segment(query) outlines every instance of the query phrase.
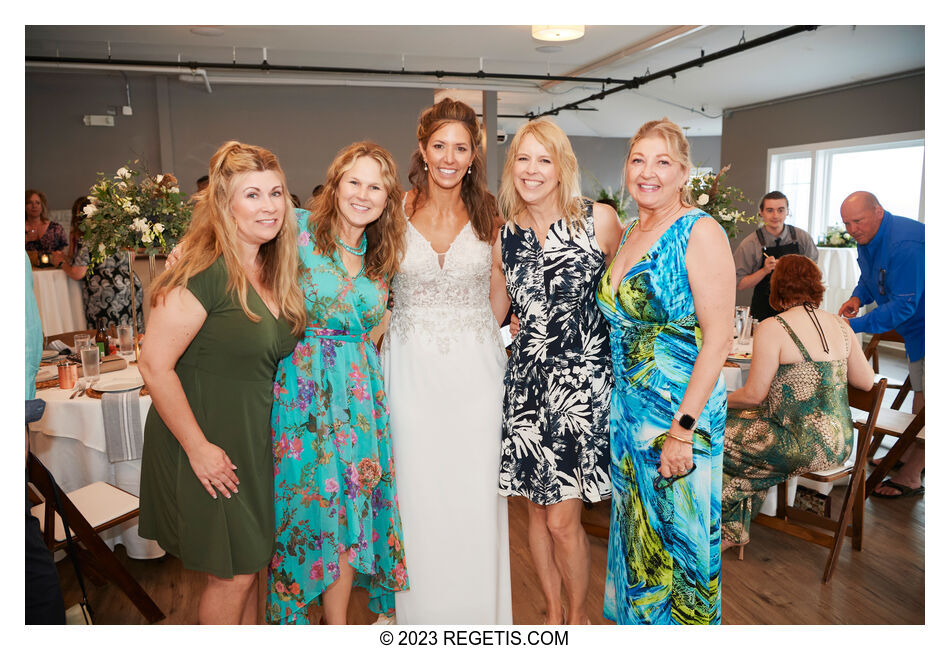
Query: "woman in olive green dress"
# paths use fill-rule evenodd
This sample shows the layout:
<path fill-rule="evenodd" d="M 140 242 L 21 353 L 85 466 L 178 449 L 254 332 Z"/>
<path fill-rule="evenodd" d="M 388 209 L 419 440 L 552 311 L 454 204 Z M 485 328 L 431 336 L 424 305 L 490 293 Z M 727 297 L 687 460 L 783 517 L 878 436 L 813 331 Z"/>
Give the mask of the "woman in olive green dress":
<path fill-rule="evenodd" d="M 722 550 L 749 542 L 749 525 L 760 509 L 768 489 L 793 476 L 838 466 L 852 453 L 853 429 L 848 400 L 848 384 L 867 391 L 873 384 L 873 372 L 853 331 L 843 319 L 816 307 L 821 301 L 824 291 L 820 270 L 812 260 L 800 255 L 787 255 L 778 260 L 771 279 L 770 305 L 781 313 L 760 323 L 754 335 L 754 350 L 748 379 L 743 387 L 729 395 L 723 460 L 722 521 Z"/>
<path fill-rule="evenodd" d="M 140 535 L 157 541 L 168 552 L 180 558 L 185 568 L 207 574 L 207 582 L 198 606 L 198 623 L 211 624 L 257 623 L 257 572 L 269 563 L 274 549 L 274 518 L 273 455 L 269 422 L 277 362 L 293 349 L 306 324 L 303 296 L 296 282 L 297 263 L 296 228 L 285 177 L 275 155 L 264 149 L 231 141 L 223 145 L 210 161 L 210 187 L 199 195 L 180 261 L 155 281 L 146 339 L 139 367 L 154 402 L 146 421 L 142 464 Z"/>

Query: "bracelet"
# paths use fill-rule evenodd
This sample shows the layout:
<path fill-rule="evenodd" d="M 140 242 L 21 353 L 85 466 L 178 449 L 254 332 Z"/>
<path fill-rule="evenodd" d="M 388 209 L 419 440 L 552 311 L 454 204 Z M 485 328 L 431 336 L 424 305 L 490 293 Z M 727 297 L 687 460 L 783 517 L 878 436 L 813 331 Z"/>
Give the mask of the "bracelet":
<path fill-rule="evenodd" d="M 691 439 L 687 439 L 679 437 L 675 435 L 670 432 L 668 432 L 668 437 L 686 444 L 693 445 L 693 440 Z"/>

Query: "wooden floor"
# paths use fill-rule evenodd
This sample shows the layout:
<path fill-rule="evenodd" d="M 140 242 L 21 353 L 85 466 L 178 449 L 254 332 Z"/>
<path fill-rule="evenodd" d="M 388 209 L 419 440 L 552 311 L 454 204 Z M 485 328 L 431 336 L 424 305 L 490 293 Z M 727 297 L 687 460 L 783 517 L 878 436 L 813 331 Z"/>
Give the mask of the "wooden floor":
<path fill-rule="evenodd" d="M 925 569 L 925 496 L 890 500 L 867 498 L 864 549 L 855 553 L 846 541 L 833 578 L 827 586 L 821 583 L 827 549 L 758 525 L 753 525 L 750 544 L 745 548 L 744 561 L 739 561 L 735 549 L 725 552 L 722 564 L 722 623 L 748 625 L 778 624 L 924 625 Z M 198 575 L 185 570 L 175 557 L 144 561 L 128 559 L 121 545 L 116 553 L 167 616 L 162 624 L 194 624 L 202 582 Z M 513 619 L 515 624 L 538 624 L 544 619 L 543 602 L 527 545 L 527 512 L 523 499 L 509 499 L 509 523 Z M 109 584 L 91 588 L 90 598 L 98 624 L 144 624 L 144 619 L 121 592 Z M 607 548 L 605 540 L 590 536 L 592 571 L 586 610 L 594 624 L 612 624 L 602 617 Z M 367 593 L 356 589 L 350 602 L 349 623 L 369 624 L 376 618 L 367 609 Z M 71 564 L 65 559 L 58 566 L 67 606 L 79 601 L 79 591 Z M 898 378 L 906 377 L 906 359 L 886 351 L 881 358 L 881 373 Z M 583 519 L 606 527 L 609 522 L 609 501 L 585 512 Z M 831 496 L 836 513 L 845 490 L 836 487 Z M 909 410 L 910 398 L 901 410 Z M 314 623 L 320 613 L 313 612 Z"/>
<path fill-rule="evenodd" d="M 855 553 L 848 545 L 842 550 L 835 576 L 827 586 L 820 583 L 827 550 L 756 524 L 752 528 L 752 542 L 745 548 L 744 561 L 739 561 L 734 550 L 727 551 L 723 560 L 723 624 L 924 624 L 924 497 L 893 500 L 868 499 L 864 550 Z M 117 547 L 120 558 L 166 614 L 166 624 L 195 624 L 198 599 L 202 584 L 197 575 L 183 569 L 176 557 L 144 561 L 127 559 L 123 547 Z M 527 514 L 523 501 L 512 498 L 509 509 L 513 619 L 516 624 L 540 624 L 544 616 L 540 587 L 534 574 L 527 545 Z M 92 588 L 90 598 L 99 624 L 141 624 L 145 621 L 121 592 L 110 584 Z M 605 540 L 591 537 L 592 573 L 587 607 L 594 624 L 611 624 L 601 616 L 607 551 Z M 69 560 L 58 563 L 67 606 L 78 601 L 79 592 Z M 350 623 L 370 623 L 375 619 L 366 608 L 366 592 L 355 590 L 351 603 Z M 584 514 L 598 523 L 608 518 L 606 503 Z M 843 490 L 837 487 L 833 495 L 840 500 Z"/>

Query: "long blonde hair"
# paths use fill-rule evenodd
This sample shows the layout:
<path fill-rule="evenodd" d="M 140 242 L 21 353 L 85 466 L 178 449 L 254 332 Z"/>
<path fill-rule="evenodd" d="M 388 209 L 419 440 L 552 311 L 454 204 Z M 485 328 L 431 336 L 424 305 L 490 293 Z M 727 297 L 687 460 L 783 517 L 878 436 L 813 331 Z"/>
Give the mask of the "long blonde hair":
<path fill-rule="evenodd" d="M 223 257 L 228 275 L 227 290 L 236 296 L 243 311 L 252 322 L 259 322 L 261 317 L 250 309 L 247 302 L 248 280 L 238 256 L 236 222 L 231 213 L 230 206 L 239 178 L 248 172 L 274 171 L 282 183 L 285 206 L 283 223 L 276 237 L 260 246 L 258 256 L 261 266 L 261 281 L 278 301 L 281 312 L 290 324 L 294 335 L 301 336 L 306 326 L 306 313 L 303 294 L 297 281 L 299 263 L 296 222 L 285 175 L 275 155 L 267 149 L 230 140 L 222 145 L 210 160 L 209 186 L 198 194 L 190 225 L 182 240 L 182 256 L 177 264 L 160 275 L 154 282 L 151 304 L 156 305 L 173 288 L 186 287 L 189 279 L 212 265 L 219 257 Z"/>
<path fill-rule="evenodd" d="M 566 221 L 569 233 L 584 229 L 584 213 L 583 200 L 580 190 L 579 167 L 570 142 L 563 130 L 551 121 L 540 119 L 528 122 L 521 126 L 515 134 L 510 145 L 503 170 L 499 195 L 499 203 L 510 230 L 515 223 L 516 217 L 526 209 L 526 204 L 518 193 L 513 176 L 513 166 L 524 137 L 530 134 L 543 146 L 552 157 L 558 174 L 557 204 Z"/>
<path fill-rule="evenodd" d="M 368 278 L 390 280 L 399 267 L 405 248 L 406 219 L 402 207 L 403 192 L 399 183 L 396 164 L 388 151 L 373 142 L 363 141 L 351 144 L 339 151 L 327 171 L 324 187 L 319 194 L 308 201 L 307 208 L 311 212 L 308 222 L 308 227 L 313 236 L 315 248 L 323 254 L 329 254 L 336 245 L 336 239 L 339 235 L 341 218 L 338 206 L 338 190 L 343 175 L 355 165 L 358 159 L 365 156 L 377 162 L 380 166 L 383 185 L 387 193 L 387 202 L 380 217 L 365 228 L 367 247 L 364 259 L 364 273 Z"/>
<path fill-rule="evenodd" d="M 690 145 L 681 127 L 664 117 L 659 120 L 648 121 L 642 125 L 630 141 L 624 163 L 624 184 L 626 184 L 626 169 L 634 146 L 640 141 L 648 137 L 660 137 L 666 144 L 668 153 L 672 159 L 683 166 L 687 174 L 687 183 L 681 188 L 680 199 L 684 206 L 691 207 L 697 207 L 689 187 L 689 172 L 693 167 L 690 158 Z"/>

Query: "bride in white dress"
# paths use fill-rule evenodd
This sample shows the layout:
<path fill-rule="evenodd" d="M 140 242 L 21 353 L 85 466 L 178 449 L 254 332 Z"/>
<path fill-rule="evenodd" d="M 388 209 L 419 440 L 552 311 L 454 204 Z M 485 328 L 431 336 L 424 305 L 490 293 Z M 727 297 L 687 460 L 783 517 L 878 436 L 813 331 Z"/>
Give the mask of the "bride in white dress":
<path fill-rule="evenodd" d="M 512 624 L 508 538 L 507 501 L 496 492 L 499 467 L 505 354 L 497 323 L 506 315 L 492 312 L 506 308 L 503 300 L 489 301 L 504 290 L 504 277 L 492 277 L 492 242 L 500 224 L 494 199 L 486 188 L 479 127 L 474 110 L 462 103 L 447 99 L 423 112 L 417 130 L 419 149 L 413 155 L 410 172 L 413 187 L 404 204 L 409 221 L 406 252 L 392 285 L 393 311 L 382 347 L 382 364 L 390 411 L 397 493 L 402 520 L 410 590 L 396 595 L 396 622 L 400 624 Z"/>

